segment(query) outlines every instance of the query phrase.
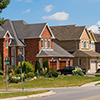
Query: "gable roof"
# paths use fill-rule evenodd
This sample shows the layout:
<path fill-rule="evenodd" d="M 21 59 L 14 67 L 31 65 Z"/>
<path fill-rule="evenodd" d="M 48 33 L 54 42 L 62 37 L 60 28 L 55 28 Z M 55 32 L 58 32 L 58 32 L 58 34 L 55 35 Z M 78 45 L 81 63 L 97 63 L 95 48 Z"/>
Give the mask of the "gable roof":
<path fill-rule="evenodd" d="M 96 39 L 97 42 L 100 42 L 100 34 L 98 34 L 94 33 L 94 35 Z"/>
<path fill-rule="evenodd" d="M 79 26 L 71 25 L 68 25 L 64 26 L 54 26 L 50 27 L 53 32 L 54 36 L 58 39 L 61 40 L 79 40 L 81 36 L 81 35 L 86 27 L 84 26 Z"/>
<path fill-rule="evenodd" d="M 74 52 L 73 55 L 73 56 L 78 57 L 100 57 L 100 53 L 99 53 L 92 51 L 86 51 L 78 50 Z"/>
<path fill-rule="evenodd" d="M 44 50 L 46 49 L 41 50 L 41 52 L 35 57 L 75 57 L 61 47 L 54 42 L 53 43 L 53 48 L 54 46 L 53 50 Z"/>
<path fill-rule="evenodd" d="M 16 21 L 12 21 L 8 19 L 7 19 L 5 23 L 4 24 L 0 26 L 0 38 L 3 38 L 4 35 L 8 30 L 9 32 L 10 33 L 13 38 L 14 36 L 14 38 L 11 44 L 9 45 L 11 46 L 15 46 L 13 45 L 18 46 L 22 46 L 26 45 L 22 43 L 24 42 L 21 42 L 21 39 L 34 38 L 42 38 L 40 36 L 42 33 L 45 27 L 47 27 L 49 30 L 52 36 L 53 39 L 54 37 L 54 36 L 52 32 L 47 23 L 32 24 L 28 24 L 24 21 L 22 20 Z"/>

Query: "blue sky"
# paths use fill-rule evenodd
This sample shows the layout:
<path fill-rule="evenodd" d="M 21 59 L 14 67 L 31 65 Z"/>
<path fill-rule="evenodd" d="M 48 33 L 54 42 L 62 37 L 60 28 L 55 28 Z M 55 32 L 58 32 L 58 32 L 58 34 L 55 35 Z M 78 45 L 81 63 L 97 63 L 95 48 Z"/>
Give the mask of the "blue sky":
<path fill-rule="evenodd" d="M 71 25 L 76 24 L 78 26 L 87 26 L 87 28 L 93 30 L 91 31 L 97 32 L 98 30 L 98 26 L 100 26 L 100 0 L 11 0 L 11 2 L 6 9 L 3 10 L 0 16 L 6 18 L 4 19 L 17 20 L 23 20 L 30 24 L 38 23 L 42 23 L 46 22 L 50 25 L 49 26 L 68 25 Z"/>

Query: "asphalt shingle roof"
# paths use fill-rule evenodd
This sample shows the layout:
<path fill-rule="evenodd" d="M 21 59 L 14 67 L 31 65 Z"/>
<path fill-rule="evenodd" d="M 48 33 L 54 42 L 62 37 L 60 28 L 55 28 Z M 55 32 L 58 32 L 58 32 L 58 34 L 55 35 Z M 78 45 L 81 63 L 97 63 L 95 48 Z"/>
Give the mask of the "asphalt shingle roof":
<path fill-rule="evenodd" d="M 94 35 L 96 39 L 97 42 L 100 42 L 100 34 L 95 34 L 94 32 Z"/>
<path fill-rule="evenodd" d="M 62 48 L 54 42 L 53 43 L 53 50 L 42 50 L 39 55 L 36 56 L 39 57 L 75 57 L 72 55 L 68 52 Z"/>
<path fill-rule="evenodd" d="M 75 51 L 73 54 L 73 56 L 78 57 L 100 57 L 100 53 L 99 53 L 92 51 L 85 51 L 77 50 L 79 51 Z"/>
<path fill-rule="evenodd" d="M 80 39 L 82 33 L 85 28 L 85 26 L 79 26 L 71 25 L 68 25 L 64 26 L 54 26 L 50 27 L 55 37 L 61 40 L 75 40 Z"/>

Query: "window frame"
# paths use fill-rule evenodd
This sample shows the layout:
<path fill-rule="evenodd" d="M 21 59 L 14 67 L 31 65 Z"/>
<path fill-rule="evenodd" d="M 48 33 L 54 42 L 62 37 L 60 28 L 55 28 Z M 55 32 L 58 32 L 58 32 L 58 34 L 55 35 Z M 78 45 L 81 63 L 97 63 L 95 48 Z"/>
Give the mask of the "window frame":
<path fill-rule="evenodd" d="M 6 40 L 6 49 L 8 49 L 8 40 Z"/>
<path fill-rule="evenodd" d="M 83 48 L 83 41 L 81 41 L 81 48 Z"/>
<path fill-rule="evenodd" d="M 11 56 L 14 56 L 15 54 L 15 47 L 12 47 L 11 50 Z"/>
<path fill-rule="evenodd" d="M 87 41 L 86 45 L 87 43 L 87 50 L 89 47 L 89 41 Z"/>
<path fill-rule="evenodd" d="M 88 47 L 86 45 L 86 41 L 84 41 L 84 48 Z"/>
<path fill-rule="evenodd" d="M 44 46 L 44 41 L 42 37 L 41 39 L 41 48 L 43 48 Z M 43 47 L 42 46 L 43 44 Z"/>
<path fill-rule="evenodd" d="M 94 43 L 91 43 L 91 50 L 94 50 Z M 92 46 L 92 44 L 93 44 L 93 45 Z"/>
<path fill-rule="evenodd" d="M 48 42 L 48 48 L 51 48 L 51 39 L 49 37 Z"/>
<path fill-rule="evenodd" d="M 78 65 L 81 66 L 81 58 L 78 58 Z"/>
<path fill-rule="evenodd" d="M 47 49 L 47 38 L 45 38 L 45 49 Z"/>

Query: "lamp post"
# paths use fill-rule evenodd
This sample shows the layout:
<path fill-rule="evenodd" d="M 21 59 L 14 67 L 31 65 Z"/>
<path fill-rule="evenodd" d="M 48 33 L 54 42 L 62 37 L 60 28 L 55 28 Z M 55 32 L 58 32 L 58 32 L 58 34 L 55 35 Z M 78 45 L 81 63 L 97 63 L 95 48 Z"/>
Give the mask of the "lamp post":
<path fill-rule="evenodd" d="M 54 58 L 53 58 L 49 61 L 52 62 L 52 71 L 54 69 L 53 62 L 55 62 Z"/>
<path fill-rule="evenodd" d="M 6 92 L 8 89 L 8 69 L 9 61 L 9 57 L 6 57 L 5 60 L 6 67 L 5 65 L 6 69 Z"/>
<path fill-rule="evenodd" d="M 18 55 L 18 62 L 20 62 L 21 72 L 21 77 L 22 87 L 22 91 L 24 91 L 23 79 L 22 70 L 22 61 L 23 57 L 21 53 Z"/>

